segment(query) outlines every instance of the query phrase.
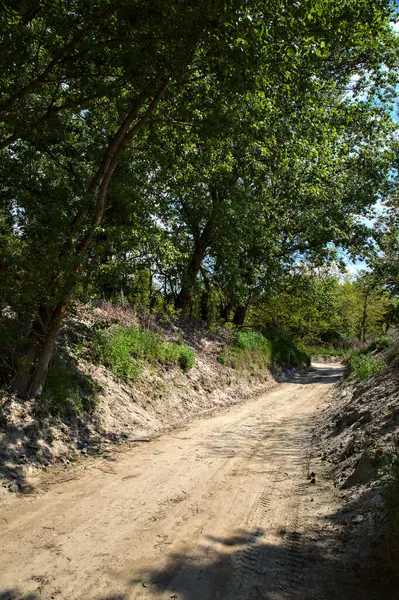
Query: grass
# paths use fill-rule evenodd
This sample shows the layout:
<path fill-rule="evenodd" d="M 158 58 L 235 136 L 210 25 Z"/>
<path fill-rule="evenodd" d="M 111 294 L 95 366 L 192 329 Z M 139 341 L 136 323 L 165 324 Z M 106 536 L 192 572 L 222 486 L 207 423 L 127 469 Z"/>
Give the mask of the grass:
<path fill-rule="evenodd" d="M 163 341 L 157 333 L 149 331 L 144 331 L 128 326 L 115 326 L 104 332 L 99 332 L 95 337 L 92 348 L 92 356 L 95 361 L 110 367 L 111 370 L 117 379 L 136 380 L 140 374 L 143 362 L 167 364 L 178 364 L 183 372 L 187 372 L 194 366 L 195 358 L 195 352 L 183 344 Z"/>
<path fill-rule="evenodd" d="M 384 361 L 379 360 L 370 355 L 366 354 L 361 354 L 352 356 L 349 361 L 349 372 L 354 375 L 357 382 L 361 382 L 367 378 L 380 372 L 385 369 L 386 365 Z"/>
<path fill-rule="evenodd" d="M 339 356 L 345 358 L 347 357 L 350 351 L 343 349 L 337 349 L 333 347 L 313 346 L 304 346 L 304 350 L 311 356 L 323 356 L 328 357 Z"/>
<path fill-rule="evenodd" d="M 252 331 L 248 332 L 238 332 L 235 337 L 233 343 L 230 347 L 226 347 L 222 353 L 218 356 L 218 360 L 221 364 L 230 366 L 237 369 L 244 368 L 252 369 L 256 371 L 264 369 L 272 363 L 276 363 L 283 366 L 308 366 L 310 363 L 310 357 L 307 352 L 299 348 L 290 340 L 283 338 L 269 340 L 259 332 Z"/>

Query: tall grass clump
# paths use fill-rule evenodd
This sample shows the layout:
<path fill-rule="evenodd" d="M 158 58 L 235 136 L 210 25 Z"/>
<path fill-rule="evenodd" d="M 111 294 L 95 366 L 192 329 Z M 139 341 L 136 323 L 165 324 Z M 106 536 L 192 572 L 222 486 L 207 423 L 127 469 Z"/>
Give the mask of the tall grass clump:
<path fill-rule="evenodd" d="M 92 356 L 95 361 L 109 366 L 114 375 L 119 379 L 134 380 L 139 376 L 144 362 L 168 364 L 178 364 L 185 373 L 193 367 L 195 360 L 195 352 L 183 344 L 163 341 L 157 333 L 149 331 L 143 331 L 129 326 L 115 326 L 104 332 L 98 333 L 93 343 Z"/>
<path fill-rule="evenodd" d="M 253 331 L 248 332 L 239 332 L 236 334 L 234 346 L 239 349 L 245 352 L 257 351 L 261 351 L 266 357 L 271 358 L 272 350 L 272 343 L 260 333 Z"/>
<path fill-rule="evenodd" d="M 355 379 L 360 382 L 371 376 L 376 374 L 380 372 L 385 369 L 386 365 L 384 361 L 378 360 L 372 356 L 367 354 L 359 354 L 351 357 L 349 361 L 349 369 L 350 373 L 354 375 Z"/>

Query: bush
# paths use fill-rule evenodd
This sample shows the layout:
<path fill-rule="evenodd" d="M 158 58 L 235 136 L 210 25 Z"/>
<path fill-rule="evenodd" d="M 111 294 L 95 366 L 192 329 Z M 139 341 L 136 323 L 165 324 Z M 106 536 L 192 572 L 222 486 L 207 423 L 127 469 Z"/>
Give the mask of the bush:
<path fill-rule="evenodd" d="M 285 366 L 299 366 L 306 367 L 310 366 L 311 358 L 307 351 L 298 347 L 292 340 L 284 338 L 278 338 L 273 340 L 272 349 L 272 360 L 276 363 Z"/>
<path fill-rule="evenodd" d="M 271 342 L 260 333 L 253 331 L 249 332 L 239 332 L 236 334 L 234 346 L 246 352 L 255 351 L 260 350 L 266 357 L 271 358 L 272 350 L 272 346 Z"/>
<path fill-rule="evenodd" d="M 304 350 L 308 354 L 312 356 L 323 356 L 328 357 L 339 356 L 345 358 L 348 356 L 348 350 L 341 349 L 337 349 L 333 347 L 313 346 L 304 346 Z"/>
<path fill-rule="evenodd" d="M 153 332 L 140 330 L 130 327 L 119 326 L 111 328 L 105 332 L 99 332 L 96 336 L 92 349 L 92 356 L 95 361 L 109 366 L 116 377 L 121 379 L 136 380 L 140 374 L 143 361 L 154 362 L 165 364 L 178 364 L 185 373 L 193 367 L 195 360 L 195 352 L 183 344 L 162 341 L 159 335 Z"/>
<path fill-rule="evenodd" d="M 382 494 L 384 498 L 387 519 L 389 524 L 394 532 L 399 533 L 399 452 L 393 452 L 389 457 L 385 466 L 382 481 Z"/>
<path fill-rule="evenodd" d="M 375 350 L 383 350 L 387 348 L 392 344 L 393 340 L 392 336 L 388 335 L 383 335 L 378 339 L 374 341 L 368 346 L 367 351 L 368 352 L 372 352 Z"/>
<path fill-rule="evenodd" d="M 225 365 L 226 363 L 226 354 L 224 351 L 217 356 L 217 360 L 221 365 Z"/>
<path fill-rule="evenodd" d="M 72 416 L 81 415 L 85 413 L 92 413 L 98 403 L 101 387 L 88 376 L 78 370 L 74 362 L 68 358 L 57 356 L 50 366 L 43 392 L 38 398 L 36 410 L 39 416 L 55 415 L 62 416 Z"/>
<path fill-rule="evenodd" d="M 252 331 L 250 332 L 238 332 L 235 337 L 233 345 L 229 348 L 226 348 L 218 357 L 218 362 L 223 365 L 226 364 L 235 368 L 251 368 L 255 370 L 265 368 L 272 362 L 285 366 L 310 366 L 310 356 L 306 351 L 297 347 L 291 340 L 284 338 L 277 338 L 273 340 L 269 340 L 259 332 Z"/>
<path fill-rule="evenodd" d="M 350 373 L 354 375 L 355 379 L 359 382 L 385 369 L 385 362 L 377 360 L 370 355 L 364 354 L 366 355 L 355 355 L 350 358 L 349 363 L 349 369 Z"/>

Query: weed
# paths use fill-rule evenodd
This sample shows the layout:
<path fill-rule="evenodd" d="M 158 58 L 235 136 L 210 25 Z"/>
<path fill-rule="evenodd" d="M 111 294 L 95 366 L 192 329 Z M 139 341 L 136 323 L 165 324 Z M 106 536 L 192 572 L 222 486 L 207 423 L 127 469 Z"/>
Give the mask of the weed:
<path fill-rule="evenodd" d="M 183 344 L 180 348 L 180 355 L 178 361 L 181 368 L 185 373 L 189 371 L 194 366 L 195 360 L 195 352 Z"/>
<path fill-rule="evenodd" d="M 92 348 L 92 357 L 95 362 L 99 362 L 109 366 L 116 377 L 120 379 L 135 380 L 139 377 L 143 361 L 152 362 L 158 362 L 164 364 L 179 364 L 185 373 L 193 367 L 195 360 L 195 352 L 183 344 L 163 341 L 157 333 L 149 331 L 144 331 L 131 327 L 117 326 L 111 328 L 104 332 L 98 332 L 94 340 Z"/>
<path fill-rule="evenodd" d="M 256 372 L 266 367 L 272 362 L 285 366 L 309 366 L 310 362 L 310 355 L 304 350 L 299 348 L 289 339 L 281 338 L 270 340 L 258 332 L 250 331 L 252 332 L 240 332 L 236 334 L 233 345 L 227 348 L 217 357 L 220 364 L 227 364 L 237 369 L 244 368 L 251 369 Z"/>
<path fill-rule="evenodd" d="M 385 369 L 386 365 L 385 362 L 376 359 L 369 355 L 366 354 L 362 355 L 355 355 L 350 358 L 349 363 L 349 367 L 350 373 L 354 375 L 355 379 L 360 382 L 367 378 L 380 372 Z"/>

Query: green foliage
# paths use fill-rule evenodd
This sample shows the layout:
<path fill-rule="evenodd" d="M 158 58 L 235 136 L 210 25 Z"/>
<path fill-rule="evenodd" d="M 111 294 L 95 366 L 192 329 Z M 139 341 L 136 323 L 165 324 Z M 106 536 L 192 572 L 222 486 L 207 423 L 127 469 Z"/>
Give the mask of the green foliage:
<path fill-rule="evenodd" d="M 139 377 L 143 361 L 154 362 L 173 365 L 178 364 L 185 373 L 194 366 L 195 358 L 195 352 L 185 345 L 163 341 L 157 333 L 149 331 L 143 331 L 132 327 L 122 326 L 115 326 L 104 332 L 97 333 L 92 346 L 92 357 L 96 362 L 100 362 L 110 367 L 115 376 L 121 379 L 134 380 Z"/>
<path fill-rule="evenodd" d="M 387 520 L 394 533 L 399 533 L 399 452 L 392 452 L 387 459 L 382 478 L 382 494 L 384 498 Z"/>
<path fill-rule="evenodd" d="M 278 298 L 280 281 L 299 263 L 319 265 L 335 256 L 331 246 L 348 249 L 354 256 L 363 253 L 369 231 L 358 215 L 368 216 L 374 203 L 391 197 L 396 137 L 390 110 L 397 83 L 398 40 L 390 25 L 397 15 L 391 0 L 311 0 L 307 2 L 202 0 L 166 3 L 162 0 L 81 2 L 14 2 L 1 15 L 2 96 L 0 102 L 0 243 L 0 307 L 11 307 L 21 321 L 34 325 L 43 350 L 52 344 L 53 332 L 72 301 L 96 297 L 135 301 L 141 308 L 166 307 L 179 297 L 182 311 L 217 321 L 216 303 L 222 295 L 234 309 L 246 308 L 260 298 Z M 268 321 L 284 321 L 281 331 L 312 344 L 325 332 L 332 338 L 341 328 L 328 319 L 331 296 L 328 282 L 319 282 L 320 289 L 310 293 L 299 315 L 287 290 L 278 315 L 269 306 Z M 136 377 L 142 361 L 154 355 L 153 342 L 131 342 L 122 335 L 113 342 L 104 342 L 108 359 L 120 376 Z M 40 393 L 49 352 L 38 352 L 39 358 L 17 390 L 21 394 Z M 283 360 L 297 360 L 283 345 L 276 353 Z M 368 340 L 370 331 L 363 322 L 361 335 Z M 180 361 L 187 369 L 192 362 L 188 356 Z M 265 355 L 262 347 L 251 350 Z"/>
<path fill-rule="evenodd" d="M 268 339 L 260 333 L 255 331 L 237 332 L 232 346 L 226 348 L 218 357 L 218 362 L 223 365 L 228 365 L 234 368 L 249 368 L 264 369 L 272 363 L 278 364 L 282 366 L 309 366 L 310 362 L 310 356 L 306 351 L 297 347 L 290 339 L 284 338 L 276 338 L 272 340 Z"/>
<path fill-rule="evenodd" d="M 96 407 L 99 401 L 100 386 L 96 383 L 87 375 L 81 372 L 76 366 L 75 362 L 66 357 L 56 356 L 49 368 L 49 370 L 43 392 L 37 399 L 35 410 L 41 418 L 48 415 L 59 416 L 73 416 L 87 414 L 91 414 Z"/>
<path fill-rule="evenodd" d="M 251 331 L 249 332 L 237 332 L 235 339 L 234 346 L 245 352 L 248 352 L 258 350 L 262 352 L 266 357 L 271 358 L 272 350 L 272 343 L 261 334 L 255 331 Z"/>
<path fill-rule="evenodd" d="M 349 361 L 349 369 L 350 373 L 354 375 L 355 379 L 360 382 L 384 370 L 386 366 L 384 362 L 376 359 L 368 354 L 360 354 L 351 357 Z"/>
<path fill-rule="evenodd" d="M 189 348 L 185 345 L 180 346 L 179 364 L 181 368 L 182 368 L 183 372 L 187 372 L 192 369 L 195 363 L 195 352 Z"/>
<path fill-rule="evenodd" d="M 222 366 L 226 364 L 226 354 L 223 350 L 217 357 L 217 360 Z"/>
<path fill-rule="evenodd" d="M 387 348 L 391 345 L 393 341 L 393 337 L 390 335 L 384 335 L 379 338 L 371 343 L 367 348 L 367 352 L 371 352 L 375 350 L 383 350 Z"/>
<path fill-rule="evenodd" d="M 348 357 L 348 350 L 338 348 L 321 346 L 311 346 L 305 345 L 304 350 L 311 356 L 320 356 L 331 357 L 338 356 L 344 358 Z"/>
<path fill-rule="evenodd" d="M 299 348 L 292 340 L 284 338 L 278 338 L 272 341 L 272 361 L 280 365 L 287 366 L 297 366 L 306 367 L 310 366 L 310 356 L 305 349 Z"/>
<path fill-rule="evenodd" d="M 394 314 L 397 300 L 385 286 L 378 283 L 374 274 L 370 273 L 360 275 L 354 279 L 340 277 L 335 266 L 319 268 L 301 265 L 294 268 L 280 280 L 278 293 L 263 293 L 251 310 L 248 321 L 262 324 L 266 331 L 283 331 L 308 348 L 312 354 L 331 354 L 325 348 L 332 348 L 332 355 L 345 355 L 345 351 L 352 347 L 363 345 L 377 339 L 382 339 L 381 344 L 388 343 L 389 337 L 385 339 L 385 332 L 395 323 Z M 374 349 L 381 346 L 375 345 Z"/>

